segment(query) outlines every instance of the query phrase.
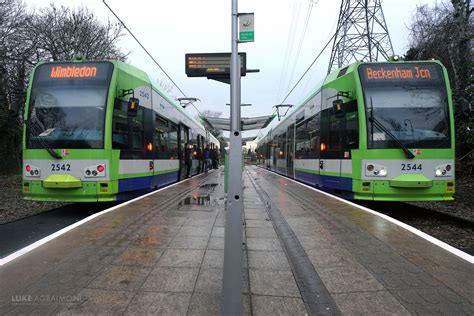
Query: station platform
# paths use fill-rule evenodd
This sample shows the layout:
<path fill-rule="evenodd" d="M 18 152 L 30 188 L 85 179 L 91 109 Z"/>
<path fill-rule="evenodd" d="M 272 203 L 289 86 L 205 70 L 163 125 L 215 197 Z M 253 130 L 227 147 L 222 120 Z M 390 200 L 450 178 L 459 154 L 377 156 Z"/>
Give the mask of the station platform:
<path fill-rule="evenodd" d="M 243 311 L 244 315 L 385 314 L 437 314 L 474 315 L 474 269 L 472 264 L 393 223 L 359 208 L 257 167 L 246 167 L 244 174 L 244 209 Z M 0 315 L 39 314 L 102 314 L 219 315 L 222 284 L 225 226 L 225 197 L 222 170 L 203 174 L 126 204 L 89 221 L 3 265 L 0 272 Z"/>

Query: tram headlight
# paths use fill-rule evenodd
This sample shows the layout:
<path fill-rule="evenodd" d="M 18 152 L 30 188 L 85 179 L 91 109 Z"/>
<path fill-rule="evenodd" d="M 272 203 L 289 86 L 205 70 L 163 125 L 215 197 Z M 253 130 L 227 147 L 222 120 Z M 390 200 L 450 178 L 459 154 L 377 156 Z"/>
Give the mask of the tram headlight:
<path fill-rule="evenodd" d="M 434 172 L 436 177 L 444 177 L 451 176 L 453 171 L 452 165 L 450 164 L 444 164 L 446 165 L 442 165 L 435 168 L 435 172 Z"/>
<path fill-rule="evenodd" d="M 30 177 L 40 177 L 41 173 L 40 168 L 37 167 L 30 164 L 27 164 L 25 167 L 25 176 Z"/>
<path fill-rule="evenodd" d="M 376 164 L 370 163 L 368 164 L 366 164 L 365 171 L 365 175 L 368 177 L 383 177 L 387 176 L 388 172 L 387 168 L 384 166 Z"/>
<path fill-rule="evenodd" d="M 84 177 L 89 178 L 94 178 L 105 177 L 106 173 L 106 165 L 104 164 L 97 164 L 99 165 L 95 165 L 87 167 L 84 170 Z"/>

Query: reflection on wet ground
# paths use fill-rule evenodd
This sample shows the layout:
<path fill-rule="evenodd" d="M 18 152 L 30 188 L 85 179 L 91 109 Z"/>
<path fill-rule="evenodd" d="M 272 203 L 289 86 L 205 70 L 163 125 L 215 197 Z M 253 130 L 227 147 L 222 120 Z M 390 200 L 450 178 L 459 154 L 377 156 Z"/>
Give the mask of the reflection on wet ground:
<path fill-rule="evenodd" d="M 194 195 L 190 197 L 187 197 L 178 203 L 179 206 L 188 205 L 204 205 L 206 206 L 211 205 L 211 195 L 201 196 Z"/>
<path fill-rule="evenodd" d="M 218 183 L 208 183 L 201 185 L 200 188 L 213 188 L 219 185 Z"/>

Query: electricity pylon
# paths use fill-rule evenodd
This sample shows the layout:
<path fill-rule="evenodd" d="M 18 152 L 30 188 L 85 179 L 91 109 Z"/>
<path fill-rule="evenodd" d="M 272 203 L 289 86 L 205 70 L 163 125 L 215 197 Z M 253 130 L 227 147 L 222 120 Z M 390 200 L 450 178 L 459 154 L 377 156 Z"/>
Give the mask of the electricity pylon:
<path fill-rule="evenodd" d="M 342 67 L 356 61 L 377 61 L 381 58 L 387 59 L 394 55 L 393 48 L 383 13 L 381 4 L 381 0 L 342 0 L 336 32 L 335 36 L 329 65 L 328 72 Z"/>

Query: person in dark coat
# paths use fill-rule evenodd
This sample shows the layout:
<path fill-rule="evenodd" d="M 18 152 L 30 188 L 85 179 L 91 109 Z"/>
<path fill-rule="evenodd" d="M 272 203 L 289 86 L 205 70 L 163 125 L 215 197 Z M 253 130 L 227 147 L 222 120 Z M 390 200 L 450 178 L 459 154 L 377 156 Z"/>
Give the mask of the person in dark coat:
<path fill-rule="evenodd" d="M 210 153 L 209 145 L 206 145 L 206 146 L 203 153 L 204 167 L 204 171 L 207 173 L 209 167 L 209 163 Z"/>
<path fill-rule="evenodd" d="M 192 150 L 188 144 L 185 145 L 184 157 L 186 169 L 186 177 L 190 178 L 190 174 L 192 163 Z"/>
<path fill-rule="evenodd" d="M 214 169 L 218 169 L 218 152 L 216 148 L 215 148 L 211 150 L 211 154 L 210 155 L 212 163 L 212 168 Z"/>

